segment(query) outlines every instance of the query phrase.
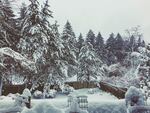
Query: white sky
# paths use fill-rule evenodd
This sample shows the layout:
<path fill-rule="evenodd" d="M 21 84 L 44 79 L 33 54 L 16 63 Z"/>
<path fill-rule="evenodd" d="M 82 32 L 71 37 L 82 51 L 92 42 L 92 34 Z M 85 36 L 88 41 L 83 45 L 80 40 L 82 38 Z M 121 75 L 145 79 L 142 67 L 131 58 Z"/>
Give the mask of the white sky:
<path fill-rule="evenodd" d="M 108 38 L 109 34 L 112 32 L 116 33 L 120 32 L 122 35 L 124 32 L 124 30 L 135 26 L 140 25 L 144 34 L 144 39 L 149 42 L 150 42 L 150 0 L 49 0 L 49 1 L 51 8 L 52 12 L 53 10 L 54 19 L 57 20 L 60 25 L 60 30 L 61 30 L 68 19 L 71 23 L 75 32 L 77 35 L 81 32 L 85 36 L 89 29 L 92 29 L 95 33 L 96 34 L 100 31 L 104 38 Z M 41 0 L 39 1 L 43 1 L 45 0 Z"/>

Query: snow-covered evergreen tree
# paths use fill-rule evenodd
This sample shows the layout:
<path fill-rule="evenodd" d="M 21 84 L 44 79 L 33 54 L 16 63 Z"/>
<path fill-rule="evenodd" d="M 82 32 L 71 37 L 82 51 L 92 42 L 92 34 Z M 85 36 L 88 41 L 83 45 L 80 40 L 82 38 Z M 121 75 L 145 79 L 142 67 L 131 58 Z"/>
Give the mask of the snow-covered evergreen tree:
<path fill-rule="evenodd" d="M 57 23 L 51 25 L 49 21 L 51 17 L 52 19 L 52 13 L 49 9 L 49 7 L 48 0 L 46 2 L 42 8 L 43 9 L 39 10 L 39 4 L 37 0 L 30 0 L 30 2 L 31 4 L 27 7 L 26 14 L 25 18 L 23 20 L 21 25 L 23 25 L 22 28 L 22 37 L 23 37 L 18 45 L 18 47 L 23 55 L 30 59 L 32 59 L 36 64 L 37 69 L 35 73 L 31 75 L 35 75 L 31 78 L 34 82 L 35 84 L 40 81 L 45 82 L 55 83 L 59 80 L 61 80 L 63 82 L 62 80 L 66 77 L 66 73 L 64 70 L 66 64 L 67 66 L 67 62 L 64 58 L 63 60 L 64 56 L 62 50 L 63 47 L 62 42 L 59 35 Z"/>
<path fill-rule="evenodd" d="M 104 60 L 105 58 L 104 59 L 105 53 L 105 47 L 104 40 L 100 32 L 99 32 L 96 38 L 95 44 L 95 48 L 94 48 L 96 52 L 96 53 L 99 57 L 100 58 Z"/>
<path fill-rule="evenodd" d="M 106 44 L 106 50 L 107 50 L 106 54 L 107 64 L 110 65 L 116 62 L 117 58 L 116 60 L 116 57 L 114 53 L 115 49 L 115 41 L 114 34 L 113 33 L 109 35 L 111 36 L 107 39 Z"/>
<path fill-rule="evenodd" d="M 88 42 L 92 44 L 94 48 L 95 42 L 95 35 L 93 31 L 91 30 L 89 30 L 88 34 L 87 32 L 86 42 Z"/>
<path fill-rule="evenodd" d="M 96 80 L 99 75 L 99 77 L 102 76 L 102 74 L 100 70 L 100 68 L 102 64 L 102 62 L 95 54 L 92 44 L 91 45 L 88 41 L 81 49 L 81 51 L 79 55 L 79 65 L 78 80 L 81 81 L 87 81 L 89 82 L 93 80 Z"/>
<path fill-rule="evenodd" d="M 117 58 L 118 63 L 119 62 L 123 61 L 123 60 L 125 57 L 125 53 L 124 48 L 125 50 L 124 41 L 121 35 L 118 33 L 115 39 L 115 43 L 114 41 L 115 45 L 114 44 L 115 48 L 114 46 L 115 50 L 114 53 Z"/>
<path fill-rule="evenodd" d="M 77 58 L 78 60 L 78 57 L 82 47 L 83 47 L 84 41 L 82 34 L 80 32 L 80 34 L 78 38 L 77 45 L 78 51 Z"/>
<path fill-rule="evenodd" d="M 100 32 L 99 32 L 96 38 L 95 44 L 95 48 L 98 50 L 100 50 L 104 49 L 104 40 Z"/>
<path fill-rule="evenodd" d="M 77 46 L 76 47 L 77 41 L 71 25 L 69 21 L 68 20 L 66 24 L 65 24 L 61 38 L 62 38 L 62 42 L 64 47 L 62 52 L 63 52 L 64 57 L 63 57 L 65 61 L 69 62 L 68 63 L 68 75 L 71 76 L 75 75 L 76 73 L 76 69 L 77 71 L 76 66 L 77 66 L 76 63 L 77 65 L 76 60 L 76 56 L 78 51 Z"/>

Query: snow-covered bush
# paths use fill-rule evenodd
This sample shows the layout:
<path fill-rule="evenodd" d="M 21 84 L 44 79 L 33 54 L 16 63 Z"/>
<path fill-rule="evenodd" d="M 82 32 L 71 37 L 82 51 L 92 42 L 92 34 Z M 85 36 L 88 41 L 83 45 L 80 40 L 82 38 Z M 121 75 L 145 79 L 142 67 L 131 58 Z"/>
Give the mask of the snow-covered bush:
<path fill-rule="evenodd" d="M 127 107 L 132 106 L 141 105 L 145 105 L 144 99 L 144 95 L 143 95 L 142 91 L 141 91 L 135 87 L 133 86 L 131 86 L 128 90 L 125 95 L 125 99 L 126 105 Z"/>
<path fill-rule="evenodd" d="M 33 95 L 34 98 L 38 99 L 42 99 L 43 97 L 43 93 L 41 91 L 37 90 L 36 90 Z"/>
<path fill-rule="evenodd" d="M 66 84 L 62 86 L 62 93 L 67 94 L 69 94 L 74 91 L 74 88 L 70 86 L 67 84 Z"/>
<path fill-rule="evenodd" d="M 31 97 L 31 93 L 29 89 L 27 88 L 26 87 L 23 91 L 22 96 L 27 97 Z"/>
<path fill-rule="evenodd" d="M 56 95 L 57 91 L 53 89 L 52 89 L 47 92 L 45 92 L 45 97 L 48 98 L 52 98 L 56 97 Z"/>

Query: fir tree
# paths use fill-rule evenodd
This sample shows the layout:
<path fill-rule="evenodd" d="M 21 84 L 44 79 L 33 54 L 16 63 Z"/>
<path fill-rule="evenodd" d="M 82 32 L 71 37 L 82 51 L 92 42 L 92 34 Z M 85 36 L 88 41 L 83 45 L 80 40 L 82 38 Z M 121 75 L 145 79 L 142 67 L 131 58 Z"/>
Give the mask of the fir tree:
<path fill-rule="evenodd" d="M 125 51 L 124 41 L 119 33 L 118 33 L 115 39 L 115 49 L 114 53 L 117 58 L 118 63 L 119 62 L 123 61 L 123 60 L 125 57 L 125 53 L 124 49 Z"/>
<path fill-rule="evenodd" d="M 118 33 L 115 39 L 115 48 L 116 50 L 120 50 L 120 51 L 124 49 L 124 41 L 119 33 Z"/>
<path fill-rule="evenodd" d="M 72 76 L 76 74 L 76 69 L 77 71 L 76 66 L 77 66 L 76 63 L 76 59 L 78 50 L 76 45 L 77 43 L 76 38 L 71 25 L 69 21 L 68 20 L 64 27 L 61 39 L 62 39 L 62 42 L 64 47 L 62 53 L 63 51 L 64 58 L 63 56 L 64 60 L 66 60 L 68 63 L 68 76 Z"/>
<path fill-rule="evenodd" d="M 133 35 L 130 37 L 129 44 L 130 45 L 128 45 L 131 52 L 133 52 L 135 50 L 136 42 L 135 37 Z"/>
<path fill-rule="evenodd" d="M 113 51 L 115 46 L 114 47 L 115 43 L 114 44 L 115 41 L 114 34 L 113 33 L 109 35 L 111 36 L 107 39 L 106 43 L 106 47 L 109 51 Z"/>
<path fill-rule="evenodd" d="M 84 41 L 82 34 L 80 32 L 80 34 L 78 38 L 77 44 L 78 52 L 77 58 L 78 60 L 78 56 L 80 52 L 82 47 L 83 47 Z"/>
<path fill-rule="evenodd" d="M 92 44 L 88 42 L 89 43 L 87 43 L 83 46 L 79 55 L 79 65 L 78 80 L 81 81 L 86 81 L 91 82 L 89 81 L 97 79 L 98 76 L 101 76 L 101 71 L 99 70 L 102 63 L 101 60 L 99 60 L 95 54 Z"/>
<path fill-rule="evenodd" d="M 101 50 L 104 48 L 104 40 L 100 32 L 99 32 L 96 38 L 95 47 L 96 49 L 100 51 Z"/>
<path fill-rule="evenodd" d="M 107 64 L 110 65 L 116 62 L 116 57 L 114 53 L 115 49 L 115 41 L 114 34 L 113 33 L 109 35 L 111 36 L 107 39 L 106 44 L 106 50 L 107 50 L 105 54 L 107 54 L 105 56 L 107 60 Z"/>
<path fill-rule="evenodd" d="M 88 30 L 90 31 L 87 33 L 86 41 L 88 44 L 88 42 L 92 44 L 94 48 L 95 42 L 95 35 L 92 30 Z"/>

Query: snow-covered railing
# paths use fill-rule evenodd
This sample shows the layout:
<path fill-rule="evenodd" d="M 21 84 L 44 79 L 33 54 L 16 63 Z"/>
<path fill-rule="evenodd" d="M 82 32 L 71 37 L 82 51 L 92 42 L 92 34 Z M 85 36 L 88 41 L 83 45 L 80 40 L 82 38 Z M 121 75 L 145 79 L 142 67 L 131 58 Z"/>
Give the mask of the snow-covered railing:
<path fill-rule="evenodd" d="M 70 107 L 72 103 L 74 98 L 77 98 L 78 104 L 80 109 L 87 110 L 88 108 L 88 103 L 87 96 L 83 95 L 74 97 L 75 96 L 69 95 L 68 98 L 68 107 Z"/>
<path fill-rule="evenodd" d="M 69 96 L 70 100 L 70 104 L 68 108 L 65 112 L 66 113 L 88 113 L 87 110 L 87 105 L 88 107 L 87 100 L 87 96 L 77 96 L 73 95 L 75 96 Z"/>

